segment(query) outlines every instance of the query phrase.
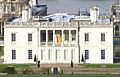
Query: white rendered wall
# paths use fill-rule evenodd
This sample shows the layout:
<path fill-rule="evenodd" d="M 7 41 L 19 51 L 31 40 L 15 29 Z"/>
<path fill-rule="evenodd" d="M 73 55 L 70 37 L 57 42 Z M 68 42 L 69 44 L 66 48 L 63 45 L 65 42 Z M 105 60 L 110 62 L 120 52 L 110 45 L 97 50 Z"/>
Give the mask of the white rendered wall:
<path fill-rule="evenodd" d="M 28 60 L 28 50 L 32 49 L 33 55 L 34 56 L 34 54 L 35 54 L 37 50 L 36 51 L 37 47 L 36 49 L 37 43 L 37 29 L 35 28 L 5 28 L 4 35 L 4 39 L 5 37 L 4 42 L 4 46 L 5 44 L 4 49 L 4 63 L 34 63 L 34 58 L 33 56 L 33 59 L 32 60 Z M 28 43 L 28 33 L 32 33 L 33 35 L 33 41 L 29 46 Z M 16 33 L 16 42 L 12 43 L 11 40 L 11 33 Z M 14 50 L 15 48 L 16 52 L 16 60 L 12 60 L 12 48 Z"/>
<path fill-rule="evenodd" d="M 82 53 L 83 55 L 85 54 L 85 50 L 89 50 L 89 59 L 86 60 L 86 63 L 113 63 L 113 29 L 111 28 L 80 28 L 80 35 L 79 33 L 80 37 L 80 54 L 82 59 Z M 85 33 L 89 33 L 89 42 L 85 42 L 84 35 Z M 103 60 L 101 60 L 101 51 L 102 49 L 105 50 L 105 59 Z M 105 33 L 105 42 L 101 42 L 101 33 Z"/>

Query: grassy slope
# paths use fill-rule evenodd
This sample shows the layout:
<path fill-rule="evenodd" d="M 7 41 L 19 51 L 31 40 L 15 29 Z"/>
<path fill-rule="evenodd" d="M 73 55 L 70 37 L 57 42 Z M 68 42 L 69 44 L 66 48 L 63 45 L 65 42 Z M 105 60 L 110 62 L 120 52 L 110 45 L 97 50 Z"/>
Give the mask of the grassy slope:
<path fill-rule="evenodd" d="M 58 75 L 8 75 L 4 76 L 0 76 L 1 77 L 120 77 L 120 75 L 60 75 L 62 76 Z"/>

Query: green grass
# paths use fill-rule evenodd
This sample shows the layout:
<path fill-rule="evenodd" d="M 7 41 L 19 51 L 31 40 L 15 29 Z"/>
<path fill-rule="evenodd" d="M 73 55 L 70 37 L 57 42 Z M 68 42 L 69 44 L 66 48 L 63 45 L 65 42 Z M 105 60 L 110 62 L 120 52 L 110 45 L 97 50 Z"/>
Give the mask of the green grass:
<path fill-rule="evenodd" d="M 82 66 L 94 68 L 120 68 L 120 64 L 79 64 Z"/>
<path fill-rule="evenodd" d="M 0 46 L 0 56 L 2 56 L 4 52 L 3 49 L 5 47 Z"/>
<path fill-rule="evenodd" d="M 120 45 L 115 45 L 115 55 L 116 57 L 120 57 Z"/>
<path fill-rule="evenodd" d="M 5 76 L 0 76 L 1 77 L 120 77 L 120 75 L 3 75 Z"/>
<path fill-rule="evenodd" d="M 12 66 L 16 68 L 27 68 L 31 66 L 35 66 L 35 64 L 0 64 L 0 68 L 9 67 L 7 66 Z"/>

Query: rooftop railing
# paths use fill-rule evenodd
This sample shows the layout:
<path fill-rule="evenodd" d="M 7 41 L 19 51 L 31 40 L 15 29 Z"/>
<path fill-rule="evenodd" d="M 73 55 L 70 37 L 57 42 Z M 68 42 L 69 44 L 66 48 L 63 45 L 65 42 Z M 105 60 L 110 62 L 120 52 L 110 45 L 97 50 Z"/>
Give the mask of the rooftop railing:
<path fill-rule="evenodd" d="M 17 28 L 22 27 L 32 28 L 37 27 L 46 27 L 44 28 L 48 27 L 46 28 L 53 27 L 68 27 L 66 28 L 71 27 L 76 27 L 77 29 L 78 25 L 78 22 L 7 22 L 5 26 L 5 28 L 9 28 L 12 27 L 10 28 L 14 27 L 12 28 L 16 27 L 14 28 L 19 27 Z M 113 26 L 112 23 L 108 22 L 79 22 L 79 26 L 82 27 L 112 27 Z"/>

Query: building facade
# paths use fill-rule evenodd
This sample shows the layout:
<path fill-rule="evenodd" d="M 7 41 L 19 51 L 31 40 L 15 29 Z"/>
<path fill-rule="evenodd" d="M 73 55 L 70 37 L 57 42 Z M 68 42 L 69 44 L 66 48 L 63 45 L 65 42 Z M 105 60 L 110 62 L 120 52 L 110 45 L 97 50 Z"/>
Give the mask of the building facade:
<path fill-rule="evenodd" d="M 40 61 L 40 63 L 71 63 L 72 60 L 73 62 L 74 63 L 96 63 L 98 64 L 103 63 L 110 64 L 108 63 L 113 63 L 113 27 L 112 23 L 104 22 L 79 22 L 34 22 L 18 22 L 14 23 L 10 22 L 11 23 L 6 23 L 5 27 L 4 38 L 4 63 L 35 63 L 34 61 L 35 55 L 37 59 L 37 61 Z"/>

